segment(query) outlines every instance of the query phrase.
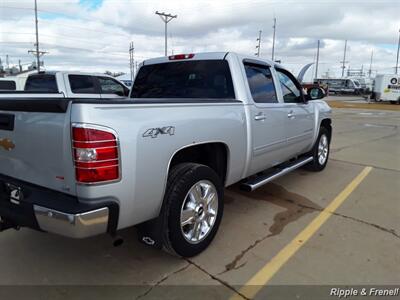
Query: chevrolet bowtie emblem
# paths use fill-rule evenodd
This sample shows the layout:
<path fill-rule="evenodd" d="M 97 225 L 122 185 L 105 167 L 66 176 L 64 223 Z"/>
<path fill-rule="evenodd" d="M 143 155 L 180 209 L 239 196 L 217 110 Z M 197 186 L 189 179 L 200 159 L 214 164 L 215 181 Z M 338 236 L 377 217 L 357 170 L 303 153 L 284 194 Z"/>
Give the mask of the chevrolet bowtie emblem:
<path fill-rule="evenodd" d="M 3 147 L 5 150 L 10 151 L 15 148 L 15 144 L 9 139 L 0 139 L 0 147 Z"/>

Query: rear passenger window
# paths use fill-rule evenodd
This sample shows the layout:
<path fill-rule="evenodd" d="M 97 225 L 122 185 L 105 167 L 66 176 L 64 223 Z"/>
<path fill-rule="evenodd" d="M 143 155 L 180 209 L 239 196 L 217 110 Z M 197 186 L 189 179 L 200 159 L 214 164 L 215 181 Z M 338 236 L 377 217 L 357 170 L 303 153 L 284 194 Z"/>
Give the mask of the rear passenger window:
<path fill-rule="evenodd" d="M 76 94 L 98 94 L 97 90 L 96 89 L 93 76 L 81 75 L 70 75 L 68 76 L 72 92 Z"/>
<path fill-rule="evenodd" d="M 258 103 L 276 103 L 278 102 L 275 88 L 271 72 L 269 67 L 260 65 L 250 64 L 244 64 L 247 78 L 252 96 L 253 100 Z"/>
<path fill-rule="evenodd" d="M 38 75 L 32 75 L 28 77 L 25 86 L 24 90 L 27 91 L 41 92 L 52 93 L 58 93 L 58 89 L 56 79 L 54 75 L 40 74 Z"/>

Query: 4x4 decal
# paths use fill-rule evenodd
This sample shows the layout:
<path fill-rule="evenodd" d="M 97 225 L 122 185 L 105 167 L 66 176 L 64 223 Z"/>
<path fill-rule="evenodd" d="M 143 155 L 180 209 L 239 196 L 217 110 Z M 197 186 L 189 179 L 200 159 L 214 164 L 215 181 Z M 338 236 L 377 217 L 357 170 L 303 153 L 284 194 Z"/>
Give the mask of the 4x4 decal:
<path fill-rule="evenodd" d="M 144 137 L 148 137 L 157 138 L 160 134 L 164 135 L 167 134 L 171 136 L 175 134 L 175 127 L 173 126 L 164 126 L 166 127 L 156 128 L 152 128 L 148 129 L 144 132 L 142 136 Z"/>

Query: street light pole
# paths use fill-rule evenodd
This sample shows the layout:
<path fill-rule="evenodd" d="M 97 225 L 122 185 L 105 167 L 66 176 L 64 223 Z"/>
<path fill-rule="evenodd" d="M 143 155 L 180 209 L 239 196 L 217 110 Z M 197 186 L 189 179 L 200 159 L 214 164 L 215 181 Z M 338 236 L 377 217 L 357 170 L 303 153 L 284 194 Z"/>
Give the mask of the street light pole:
<path fill-rule="evenodd" d="M 318 77 L 318 74 L 319 60 L 320 43 L 320 40 L 318 40 L 317 45 L 317 49 L 316 64 L 315 75 L 315 79 L 319 78 Z"/>
<path fill-rule="evenodd" d="M 35 19 L 36 37 L 36 50 L 37 68 L 38 72 L 40 72 L 40 61 L 39 44 L 38 26 L 37 5 L 37 0 L 35 0 Z"/>
<path fill-rule="evenodd" d="M 399 61 L 400 45 L 400 28 L 399 30 L 399 38 L 398 42 L 397 57 L 396 64 L 395 73 L 397 76 L 399 67 L 398 63 L 399 65 Z"/>
<path fill-rule="evenodd" d="M 342 78 L 344 77 L 344 73 L 346 66 L 345 64 L 347 63 L 346 60 L 347 43 L 347 40 L 345 40 L 344 52 L 342 64 Z"/>
<path fill-rule="evenodd" d="M 161 13 L 157 11 L 156 10 L 155 14 L 159 15 L 162 20 L 165 24 L 165 56 L 167 56 L 167 25 L 172 19 L 177 18 L 177 15 L 173 15 L 164 13 L 164 12 Z"/>
<path fill-rule="evenodd" d="M 273 37 L 272 52 L 272 61 L 274 61 L 275 57 L 275 45 L 276 29 L 276 17 L 274 17 L 273 33 Z"/>

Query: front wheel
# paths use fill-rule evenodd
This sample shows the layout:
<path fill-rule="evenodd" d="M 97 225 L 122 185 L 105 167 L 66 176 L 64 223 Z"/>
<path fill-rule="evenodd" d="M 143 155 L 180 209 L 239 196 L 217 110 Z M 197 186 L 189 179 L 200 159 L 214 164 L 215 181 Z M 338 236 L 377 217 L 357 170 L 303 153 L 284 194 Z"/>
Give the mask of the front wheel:
<path fill-rule="evenodd" d="M 321 126 L 317 140 L 313 148 L 310 153 L 312 155 L 313 159 L 310 163 L 306 165 L 306 168 L 311 171 L 317 171 L 315 172 L 321 171 L 325 168 L 328 161 L 330 149 L 330 137 L 329 133 L 327 129 Z"/>
<path fill-rule="evenodd" d="M 220 224 L 223 212 L 223 184 L 215 171 L 207 166 L 193 163 L 184 163 L 173 167 L 169 175 L 166 194 L 164 199 L 165 203 L 164 218 L 166 224 L 163 235 L 163 239 L 165 248 L 170 253 L 185 257 L 190 257 L 198 254 L 208 247 L 216 234 Z"/>

